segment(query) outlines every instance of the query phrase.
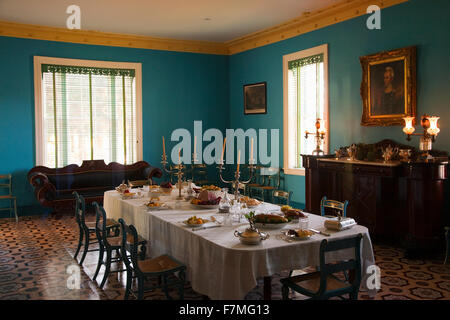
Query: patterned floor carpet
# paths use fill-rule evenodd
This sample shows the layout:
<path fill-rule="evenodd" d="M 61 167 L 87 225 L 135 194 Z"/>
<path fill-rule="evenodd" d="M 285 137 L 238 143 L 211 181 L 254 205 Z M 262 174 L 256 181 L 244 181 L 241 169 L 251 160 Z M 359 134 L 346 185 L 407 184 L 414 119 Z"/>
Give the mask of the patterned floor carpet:
<path fill-rule="evenodd" d="M 74 218 L 67 216 L 57 217 L 22 217 L 17 225 L 12 219 L 0 219 L 0 300 L 13 299 L 19 300 L 38 299 L 123 299 L 125 277 L 125 273 L 115 273 L 110 276 L 102 291 L 98 284 L 103 276 L 103 267 L 97 279 L 98 283 L 91 280 L 94 274 L 98 257 L 96 252 L 89 253 L 81 269 L 81 278 L 80 289 L 68 289 L 68 267 L 78 265 L 73 256 L 77 243 L 78 229 Z M 390 300 L 399 299 L 416 300 L 431 299 L 446 300 L 450 299 L 450 265 L 443 266 L 443 257 L 438 257 L 434 260 L 407 260 L 402 249 L 374 244 L 376 263 L 382 270 L 381 289 L 373 299 L 380 300 Z M 287 275 L 287 271 L 272 278 L 272 299 L 281 299 L 281 287 L 279 279 Z M 257 287 L 247 294 L 246 299 L 258 300 L 263 298 L 263 279 L 259 279 Z M 206 298 L 193 291 L 187 282 L 185 289 L 185 300 L 198 300 Z M 167 299 L 162 291 L 157 290 L 146 294 L 145 299 Z M 359 294 L 359 299 L 370 299 L 364 291 Z M 292 299 L 303 299 L 302 295 L 292 295 Z M 173 291 L 170 296 L 177 298 L 177 292 Z"/>

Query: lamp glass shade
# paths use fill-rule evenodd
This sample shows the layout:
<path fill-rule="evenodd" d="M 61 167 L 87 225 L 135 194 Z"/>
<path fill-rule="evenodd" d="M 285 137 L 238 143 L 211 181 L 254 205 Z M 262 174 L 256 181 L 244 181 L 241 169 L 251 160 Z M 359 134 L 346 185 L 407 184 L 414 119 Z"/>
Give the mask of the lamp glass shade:
<path fill-rule="evenodd" d="M 436 136 L 440 131 L 441 130 L 437 127 L 437 123 L 440 117 L 432 116 L 430 117 L 428 117 L 430 125 L 430 126 L 427 130 L 428 134 Z"/>
<path fill-rule="evenodd" d="M 405 125 L 403 129 L 403 132 L 408 135 L 412 134 L 415 130 L 414 126 L 412 125 L 414 118 L 415 117 L 404 117 Z"/>

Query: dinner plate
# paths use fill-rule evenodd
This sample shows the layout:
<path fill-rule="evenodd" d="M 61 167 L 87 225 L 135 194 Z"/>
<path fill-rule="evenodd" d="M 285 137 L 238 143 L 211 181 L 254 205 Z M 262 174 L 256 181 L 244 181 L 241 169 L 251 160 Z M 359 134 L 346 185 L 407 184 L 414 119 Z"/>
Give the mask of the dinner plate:
<path fill-rule="evenodd" d="M 164 210 L 168 210 L 171 208 L 169 207 L 164 205 L 157 207 L 149 207 L 145 205 L 143 206 L 147 207 L 147 211 L 155 211 Z"/>
<path fill-rule="evenodd" d="M 210 220 L 204 219 L 205 222 L 202 224 L 191 224 L 187 223 L 187 221 L 188 220 L 181 222 L 185 225 L 189 227 L 195 228 L 196 227 L 200 227 L 204 225 L 205 224 L 210 222 Z"/>
<path fill-rule="evenodd" d="M 191 202 L 191 205 L 198 209 L 217 209 L 219 206 L 219 204 L 215 205 L 202 205 L 192 204 Z"/>
<path fill-rule="evenodd" d="M 125 200 L 134 199 L 138 196 L 137 195 L 136 193 L 128 193 L 130 194 L 129 196 L 125 196 L 123 193 L 121 196 L 122 200 Z"/>
<path fill-rule="evenodd" d="M 308 235 L 306 236 L 300 237 L 293 235 L 289 235 L 287 230 L 283 230 L 282 233 L 287 239 L 292 240 L 306 240 L 310 238 L 311 238 L 312 235 Z"/>
<path fill-rule="evenodd" d="M 265 229 L 280 229 L 286 226 L 289 222 L 285 222 L 283 223 L 255 223 L 255 227 Z"/>

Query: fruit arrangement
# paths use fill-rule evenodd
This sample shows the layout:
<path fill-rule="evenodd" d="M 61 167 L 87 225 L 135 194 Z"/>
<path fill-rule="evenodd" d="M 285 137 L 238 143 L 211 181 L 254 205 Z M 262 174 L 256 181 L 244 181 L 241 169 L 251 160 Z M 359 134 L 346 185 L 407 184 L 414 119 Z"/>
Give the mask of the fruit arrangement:
<path fill-rule="evenodd" d="M 186 222 L 188 224 L 194 225 L 195 224 L 203 224 L 207 222 L 207 220 L 201 218 L 195 217 L 197 216 L 193 216 L 189 218 Z"/>
<path fill-rule="evenodd" d="M 149 207 L 160 207 L 161 205 L 161 203 L 154 201 L 149 201 L 147 204 L 146 202 L 146 206 Z"/>
<path fill-rule="evenodd" d="M 242 203 L 246 203 L 248 207 L 249 206 L 256 206 L 262 203 L 258 200 L 253 198 L 251 198 L 247 196 L 244 196 L 239 199 L 239 201 Z"/>
<path fill-rule="evenodd" d="M 254 217 L 254 221 L 255 223 L 272 224 L 286 223 L 290 221 L 286 218 L 278 215 L 266 214 L 259 214 Z"/>
<path fill-rule="evenodd" d="M 205 185 L 201 187 L 201 190 L 214 191 L 220 191 L 221 189 L 220 187 L 213 185 Z"/>

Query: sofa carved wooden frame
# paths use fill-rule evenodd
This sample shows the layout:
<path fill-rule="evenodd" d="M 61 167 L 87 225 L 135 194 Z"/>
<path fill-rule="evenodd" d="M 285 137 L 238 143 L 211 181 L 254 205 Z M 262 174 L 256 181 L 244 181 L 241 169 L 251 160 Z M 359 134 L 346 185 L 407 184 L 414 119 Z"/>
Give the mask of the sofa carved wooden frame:
<path fill-rule="evenodd" d="M 105 189 L 109 186 L 86 187 L 66 190 L 57 190 L 54 185 L 49 179 L 49 176 L 56 176 L 73 175 L 83 173 L 110 172 L 113 176 L 115 172 L 120 173 L 135 171 L 142 169 L 144 173 L 143 179 L 147 179 L 151 180 L 162 177 L 162 171 L 158 168 L 152 166 L 148 163 L 144 161 L 140 161 L 129 165 L 123 165 L 116 162 L 111 162 L 107 166 L 103 160 L 88 160 L 83 162 L 81 166 L 74 164 L 61 168 L 50 168 L 43 166 L 36 166 L 29 171 L 27 176 L 29 183 L 33 186 L 35 196 L 41 205 L 52 208 L 56 211 L 66 210 L 73 207 L 75 203 L 75 198 L 53 199 L 48 195 L 55 195 L 59 192 L 71 193 L 74 191 L 87 190 L 91 189 L 94 190 Z M 91 203 L 95 201 L 103 203 L 103 195 L 100 196 L 86 197 L 86 203 Z"/>

